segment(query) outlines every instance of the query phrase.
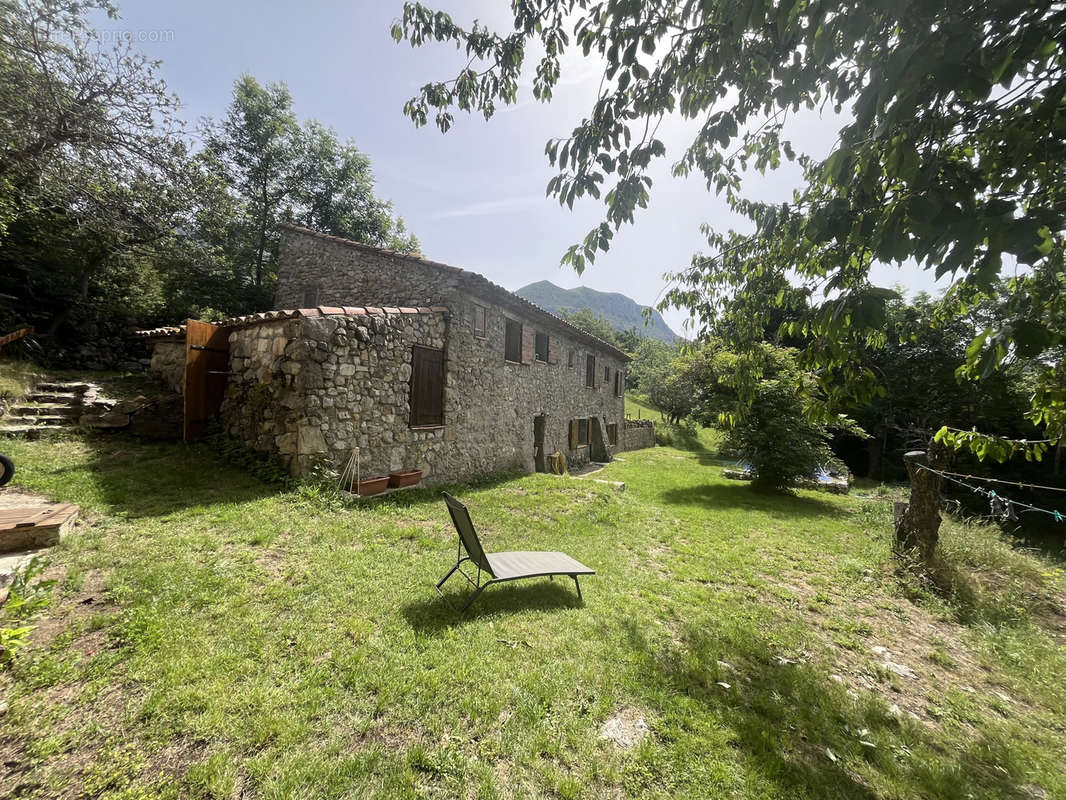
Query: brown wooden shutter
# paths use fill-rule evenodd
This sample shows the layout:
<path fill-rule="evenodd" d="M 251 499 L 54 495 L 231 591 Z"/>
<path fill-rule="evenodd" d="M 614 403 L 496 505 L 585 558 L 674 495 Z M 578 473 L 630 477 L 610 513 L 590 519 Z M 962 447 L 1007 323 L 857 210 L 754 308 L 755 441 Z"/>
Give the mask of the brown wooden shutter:
<path fill-rule="evenodd" d="M 412 349 L 412 368 L 410 388 L 411 426 L 443 425 L 443 406 L 444 372 L 443 351 L 414 345 Z"/>
<path fill-rule="evenodd" d="M 548 362 L 551 364 L 557 364 L 558 362 L 557 341 L 555 337 L 549 335 L 548 344 Z"/>
<path fill-rule="evenodd" d="M 532 363 L 534 359 L 535 349 L 535 330 L 528 326 L 522 324 L 522 340 L 521 363 L 526 364 Z"/>
<path fill-rule="evenodd" d="M 570 421 L 569 440 L 569 449 L 573 450 L 578 448 L 578 422 L 576 419 Z"/>

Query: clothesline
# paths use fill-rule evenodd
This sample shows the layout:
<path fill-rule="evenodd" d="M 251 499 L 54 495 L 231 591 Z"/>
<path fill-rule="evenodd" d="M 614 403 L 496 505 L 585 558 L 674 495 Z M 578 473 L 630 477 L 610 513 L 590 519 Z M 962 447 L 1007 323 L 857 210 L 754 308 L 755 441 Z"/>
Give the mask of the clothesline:
<path fill-rule="evenodd" d="M 1017 481 L 1012 481 L 987 477 L 970 475 L 959 473 L 943 471 L 940 474 L 947 476 L 953 476 L 961 478 L 967 478 L 980 481 L 997 483 L 1016 487 L 1020 489 L 1035 489 L 1060 492 L 1066 493 L 1066 488 L 1041 485 L 1028 483 Z"/>
<path fill-rule="evenodd" d="M 931 468 L 924 465 L 918 465 L 919 468 L 938 475 L 947 480 L 970 490 L 978 494 L 992 499 L 994 507 L 997 500 L 1003 504 L 1003 510 L 1000 516 L 1010 516 L 1012 507 L 1019 507 L 1029 511 L 1033 511 L 1050 515 L 1058 522 L 1066 522 L 1066 518 L 1059 510 L 1041 508 L 1024 502 L 1000 496 L 993 490 L 967 483 L 953 476 L 959 473 L 949 473 Z M 977 476 L 964 476 L 973 478 Z"/>
<path fill-rule="evenodd" d="M 1022 445 L 1043 444 L 1056 445 L 1063 441 L 1063 437 L 1051 439 L 1011 439 L 1007 437 L 999 436 L 992 434 L 979 434 L 989 438 L 998 439 L 1009 442 Z M 961 433 L 978 433 L 970 429 L 962 429 L 949 426 L 944 426 L 951 431 Z"/>

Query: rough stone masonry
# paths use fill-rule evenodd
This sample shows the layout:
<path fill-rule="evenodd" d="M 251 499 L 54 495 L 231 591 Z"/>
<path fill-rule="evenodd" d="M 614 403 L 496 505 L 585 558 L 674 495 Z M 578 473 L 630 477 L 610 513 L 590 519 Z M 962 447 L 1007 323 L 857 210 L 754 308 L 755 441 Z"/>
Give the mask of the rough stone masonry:
<path fill-rule="evenodd" d="M 502 470 L 546 470 L 552 453 L 562 453 L 571 467 L 610 458 L 611 452 L 654 440 L 651 430 L 630 433 L 624 422 L 625 353 L 471 272 L 290 226 L 283 227 L 276 307 L 284 310 L 227 321 L 230 370 L 220 417 L 231 436 L 255 449 L 280 456 L 294 474 L 305 474 L 318 459 L 340 468 L 357 447 L 362 477 L 421 468 L 426 484 L 466 480 Z M 156 343 L 152 369 L 174 385 L 180 379 L 180 329 L 148 333 Z M 372 301 L 380 306 L 351 306 Z"/>

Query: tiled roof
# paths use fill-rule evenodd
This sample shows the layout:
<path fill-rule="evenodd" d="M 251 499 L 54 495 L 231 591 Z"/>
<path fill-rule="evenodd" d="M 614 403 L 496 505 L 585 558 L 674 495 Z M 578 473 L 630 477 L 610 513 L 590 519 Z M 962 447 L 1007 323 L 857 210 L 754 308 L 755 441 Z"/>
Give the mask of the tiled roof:
<path fill-rule="evenodd" d="M 604 350 L 612 352 L 625 361 L 631 360 L 628 355 L 616 347 L 573 325 L 561 317 L 490 281 L 478 273 L 425 258 L 419 254 L 407 254 L 392 250 L 376 247 L 289 223 L 279 223 L 280 228 L 336 243 L 347 247 L 380 253 L 441 270 L 453 274 L 469 287 L 479 290 L 535 317 L 540 317 L 553 324 L 567 330 L 572 336 L 592 343 Z"/>
<path fill-rule="evenodd" d="M 380 307 L 320 306 L 313 308 L 269 311 L 235 317 L 216 323 L 219 327 L 230 328 L 240 328 L 272 321 L 301 317 L 334 316 L 373 316 L 411 314 L 430 314 L 449 313 L 445 306 L 419 307 Z M 147 340 L 160 339 L 183 339 L 187 330 L 185 324 L 138 331 L 134 335 Z"/>

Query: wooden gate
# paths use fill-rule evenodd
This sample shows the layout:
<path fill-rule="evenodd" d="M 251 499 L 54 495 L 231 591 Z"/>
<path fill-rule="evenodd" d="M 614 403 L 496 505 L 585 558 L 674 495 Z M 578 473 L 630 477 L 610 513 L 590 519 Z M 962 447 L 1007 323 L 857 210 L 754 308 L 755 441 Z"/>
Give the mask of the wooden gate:
<path fill-rule="evenodd" d="M 189 319 L 186 328 L 186 352 L 184 378 L 184 441 L 192 441 L 203 436 L 206 422 L 221 409 L 229 367 L 228 332 L 221 327 L 207 323 Z"/>

